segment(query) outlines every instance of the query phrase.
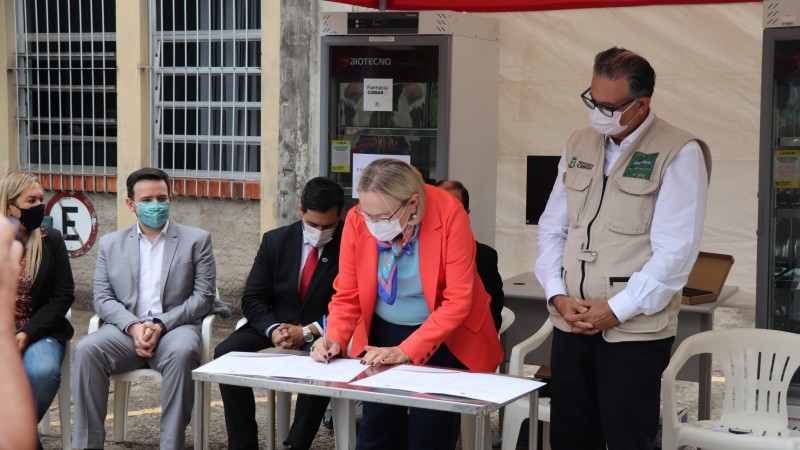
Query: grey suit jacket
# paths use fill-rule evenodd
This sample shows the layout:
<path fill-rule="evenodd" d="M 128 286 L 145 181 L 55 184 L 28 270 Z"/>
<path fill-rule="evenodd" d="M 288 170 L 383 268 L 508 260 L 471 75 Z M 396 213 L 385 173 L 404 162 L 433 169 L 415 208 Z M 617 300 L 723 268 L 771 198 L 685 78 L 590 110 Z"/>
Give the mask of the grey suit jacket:
<path fill-rule="evenodd" d="M 163 322 L 168 330 L 181 325 L 197 323 L 212 310 L 216 291 L 216 269 L 210 234 L 203 230 L 169 221 L 164 250 L 161 278 L 161 298 L 163 313 L 155 318 Z M 94 295 L 93 304 L 95 311 L 102 320 L 123 330 L 130 324 L 140 320 L 133 312 L 138 296 L 139 268 L 139 240 L 137 225 L 133 226 L 108 234 L 100 239 L 94 282 Z"/>

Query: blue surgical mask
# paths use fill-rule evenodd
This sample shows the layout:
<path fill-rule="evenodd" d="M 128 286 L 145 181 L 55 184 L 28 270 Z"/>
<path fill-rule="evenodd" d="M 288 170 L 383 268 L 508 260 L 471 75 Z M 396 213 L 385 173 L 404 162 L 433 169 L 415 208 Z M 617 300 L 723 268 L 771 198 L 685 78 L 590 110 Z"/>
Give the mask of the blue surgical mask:
<path fill-rule="evenodd" d="M 138 218 L 141 223 L 149 228 L 158 230 L 162 228 L 169 218 L 169 202 L 164 202 L 153 201 L 149 202 L 141 202 L 136 204 L 138 207 Z"/>

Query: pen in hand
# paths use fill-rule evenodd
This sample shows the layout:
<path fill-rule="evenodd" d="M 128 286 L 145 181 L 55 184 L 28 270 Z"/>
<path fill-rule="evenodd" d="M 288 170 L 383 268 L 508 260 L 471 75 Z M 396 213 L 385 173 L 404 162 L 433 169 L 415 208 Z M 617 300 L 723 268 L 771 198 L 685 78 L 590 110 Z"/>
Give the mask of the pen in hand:
<path fill-rule="evenodd" d="M 327 326 L 326 315 L 323 315 L 322 322 L 323 322 L 322 327 L 323 325 L 323 343 L 326 355 L 325 358 L 325 364 L 328 364 L 328 358 L 327 351 L 328 353 L 327 334 Z"/>

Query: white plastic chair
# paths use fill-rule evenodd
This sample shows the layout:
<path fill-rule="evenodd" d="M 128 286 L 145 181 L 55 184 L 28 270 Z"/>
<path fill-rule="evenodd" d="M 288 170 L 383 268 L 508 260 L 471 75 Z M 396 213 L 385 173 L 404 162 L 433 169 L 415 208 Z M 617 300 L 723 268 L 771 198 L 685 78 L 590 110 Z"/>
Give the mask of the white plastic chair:
<path fill-rule="evenodd" d="M 688 338 L 681 343 L 663 374 L 662 391 L 665 411 L 676 411 L 676 390 L 675 381 L 678 372 L 691 356 L 708 353 L 719 361 L 725 380 L 724 402 L 719 420 L 709 420 L 681 423 L 675 414 L 666 414 L 663 420 L 662 449 L 674 449 L 687 445 L 711 449 L 791 449 L 800 448 L 800 433 L 789 429 L 787 422 L 787 394 L 791 379 L 800 364 L 800 335 L 781 331 L 761 329 L 723 329 L 699 333 Z M 753 431 L 753 436 L 712 430 L 712 426 L 732 427 Z"/>
<path fill-rule="evenodd" d="M 501 325 L 498 331 L 498 335 L 502 335 L 515 321 L 516 316 L 513 311 L 509 308 L 504 306 L 501 311 Z"/>
<path fill-rule="evenodd" d="M 70 408 L 71 378 L 71 343 L 66 341 L 64 357 L 61 367 L 61 384 L 57 395 L 59 407 L 59 413 L 62 442 L 62 448 L 65 450 L 71 449 L 71 412 Z M 48 410 L 44 415 L 40 423 L 41 429 L 43 434 L 51 434 L 51 426 L 50 411 Z M 71 307 L 64 316 L 71 321 Z"/>
<path fill-rule="evenodd" d="M 162 377 L 160 372 L 152 369 L 138 369 L 132 371 L 110 376 L 110 380 L 114 383 L 114 398 L 113 402 L 114 412 L 114 442 L 122 442 L 126 441 L 128 407 L 131 383 L 154 380 L 161 381 Z M 213 357 L 211 345 L 213 326 L 216 315 L 210 314 L 204 318 L 201 327 L 201 337 L 200 364 L 202 365 L 211 361 Z M 210 383 L 203 383 L 204 395 L 209 401 L 202 405 L 203 411 L 203 418 L 204 442 L 208 442 L 208 437 L 210 410 Z M 95 314 L 90 320 L 88 330 L 89 334 L 98 330 L 103 321 Z M 199 407 L 195 402 L 194 408 Z M 201 443 L 195 443 L 199 447 Z"/>
<path fill-rule="evenodd" d="M 469 414 L 461 414 L 461 421 L 462 450 L 474 450 L 474 443 L 471 437 L 475 435 L 476 416 Z M 514 322 L 516 317 L 513 311 L 509 308 L 504 306 L 501 311 L 501 324 L 498 333 L 498 337 L 504 333 Z M 490 424 L 488 419 L 485 424 L 485 448 L 492 448 L 492 435 L 490 432 Z"/>
<path fill-rule="evenodd" d="M 501 450 L 514 450 L 517 445 L 520 428 L 524 420 L 529 418 L 529 398 L 526 396 L 504 407 L 504 415 Z M 546 320 L 539 330 L 530 337 L 516 345 L 512 349 L 509 361 L 509 375 L 524 376 L 524 361 L 526 356 L 545 342 L 552 332 L 553 326 L 550 320 Z M 549 450 L 549 435 L 550 405 L 540 403 L 538 407 L 538 420 L 544 423 L 542 436 L 543 448 Z"/>

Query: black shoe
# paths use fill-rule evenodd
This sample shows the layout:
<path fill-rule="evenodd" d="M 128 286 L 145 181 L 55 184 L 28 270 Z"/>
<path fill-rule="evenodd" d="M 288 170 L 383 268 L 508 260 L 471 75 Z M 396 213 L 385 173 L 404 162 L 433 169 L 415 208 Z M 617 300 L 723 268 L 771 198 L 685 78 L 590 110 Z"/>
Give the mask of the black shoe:
<path fill-rule="evenodd" d="M 329 430 L 333 430 L 333 419 L 332 415 L 328 415 L 327 412 L 323 418 L 322 423 L 325 428 Z"/>

